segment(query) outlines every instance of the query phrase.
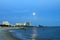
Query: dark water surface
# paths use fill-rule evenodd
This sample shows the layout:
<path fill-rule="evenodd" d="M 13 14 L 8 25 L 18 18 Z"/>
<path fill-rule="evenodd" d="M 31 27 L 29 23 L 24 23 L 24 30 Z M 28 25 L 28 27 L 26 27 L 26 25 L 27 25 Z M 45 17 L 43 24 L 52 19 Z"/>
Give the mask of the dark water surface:
<path fill-rule="evenodd" d="M 14 30 L 10 30 L 13 36 L 23 40 L 33 40 L 32 36 L 33 38 L 33 34 L 35 34 L 35 37 L 36 35 L 35 40 L 60 40 L 60 27 L 45 27 L 43 28 L 34 28 L 36 29 L 32 28 L 30 29 L 26 29 Z M 34 32 L 33 30 L 35 30 L 35 33 Z"/>

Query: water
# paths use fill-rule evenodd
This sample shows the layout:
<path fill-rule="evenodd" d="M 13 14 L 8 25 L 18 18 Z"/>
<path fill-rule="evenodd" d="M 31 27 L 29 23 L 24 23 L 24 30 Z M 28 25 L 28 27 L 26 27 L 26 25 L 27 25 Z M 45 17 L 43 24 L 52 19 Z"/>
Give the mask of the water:
<path fill-rule="evenodd" d="M 26 29 L 14 30 L 9 30 L 13 32 L 11 32 L 14 37 L 24 40 L 33 40 L 32 36 L 33 37 L 35 33 L 35 37 L 34 36 L 35 39 L 34 40 L 60 40 L 60 27 L 48 27 L 46 28 L 36 28 Z M 34 31 L 35 29 L 35 32 Z"/>

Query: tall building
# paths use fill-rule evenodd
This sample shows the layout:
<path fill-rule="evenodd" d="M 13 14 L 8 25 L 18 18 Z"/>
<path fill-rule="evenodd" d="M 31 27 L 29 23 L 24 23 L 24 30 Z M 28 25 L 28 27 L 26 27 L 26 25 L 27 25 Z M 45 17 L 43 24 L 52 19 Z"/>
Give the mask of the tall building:
<path fill-rule="evenodd" d="M 26 22 L 25 24 L 26 26 L 30 26 L 30 22 Z"/>

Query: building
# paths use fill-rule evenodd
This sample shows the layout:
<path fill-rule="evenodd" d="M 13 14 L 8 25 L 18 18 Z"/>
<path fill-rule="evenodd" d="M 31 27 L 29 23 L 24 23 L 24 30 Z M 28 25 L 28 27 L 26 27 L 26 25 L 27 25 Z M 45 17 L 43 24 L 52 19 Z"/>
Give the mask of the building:
<path fill-rule="evenodd" d="M 15 26 L 30 26 L 30 23 L 28 22 L 24 23 L 23 24 L 21 23 L 16 23 Z"/>
<path fill-rule="evenodd" d="M 24 26 L 24 24 L 18 23 L 16 23 L 15 26 Z"/>
<path fill-rule="evenodd" d="M 7 21 L 3 21 L 2 24 L 0 24 L 1 27 L 11 27 L 11 24 Z"/>
<path fill-rule="evenodd" d="M 26 26 L 30 26 L 30 22 L 27 22 L 23 24 Z"/>
<path fill-rule="evenodd" d="M 7 21 L 3 21 L 3 23 L 1 24 L 5 25 L 9 25 L 11 24 Z"/>

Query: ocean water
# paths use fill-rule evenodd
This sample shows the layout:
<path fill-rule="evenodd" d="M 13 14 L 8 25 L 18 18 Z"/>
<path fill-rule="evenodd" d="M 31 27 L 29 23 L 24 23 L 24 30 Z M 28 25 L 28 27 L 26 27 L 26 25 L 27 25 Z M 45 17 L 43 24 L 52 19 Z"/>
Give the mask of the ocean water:
<path fill-rule="evenodd" d="M 14 30 L 10 30 L 12 35 L 17 38 L 21 39 L 22 40 L 34 40 L 32 39 L 37 40 L 60 40 L 60 27 L 45 27 L 41 28 L 34 28 L 26 29 Z M 35 36 L 35 37 L 34 38 L 34 36 Z"/>

